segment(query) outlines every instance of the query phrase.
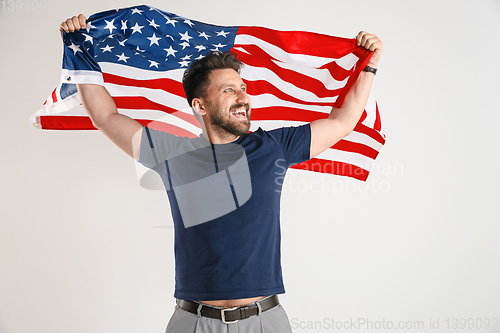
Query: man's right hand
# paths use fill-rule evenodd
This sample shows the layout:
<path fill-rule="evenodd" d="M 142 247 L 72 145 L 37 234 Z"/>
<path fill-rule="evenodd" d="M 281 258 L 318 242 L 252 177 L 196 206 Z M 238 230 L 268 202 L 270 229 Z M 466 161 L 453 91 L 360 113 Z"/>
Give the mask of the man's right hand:
<path fill-rule="evenodd" d="M 86 17 L 82 14 L 77 15 L 79 16 L 74 16 L 61 23 L 59 30 L 60 31 L 62 32 L 63 30 L 67 33 L 76 31 L 82 29 L 86 27 Z"/>

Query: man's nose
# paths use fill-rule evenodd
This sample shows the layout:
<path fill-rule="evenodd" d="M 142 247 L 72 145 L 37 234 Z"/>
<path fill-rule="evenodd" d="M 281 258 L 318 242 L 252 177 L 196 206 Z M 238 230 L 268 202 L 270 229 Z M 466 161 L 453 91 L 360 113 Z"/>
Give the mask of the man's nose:
<path fill-rule="evenodd" d="M 237 93 L 237 102 L 239 103 L 246 104 L 250 104 L 250 98 L 248 94 L 243 90 L 239 90 Z"/>

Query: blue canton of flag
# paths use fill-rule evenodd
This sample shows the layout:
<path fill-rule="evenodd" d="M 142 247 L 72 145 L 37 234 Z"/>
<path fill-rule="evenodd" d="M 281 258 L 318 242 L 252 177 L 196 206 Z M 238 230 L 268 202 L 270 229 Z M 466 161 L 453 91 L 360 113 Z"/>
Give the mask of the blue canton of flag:
<path fill-rule="evenodd" d="M 101 71 L 98 62 L 110 62 L 150 70 L 162 71 L 188 67 L 193 60 L 199 59 L 212 50 L 227 51 L 233 47 L 238 27 L 219 27 L 191 20 L 149 6 L 137 6 L 137 7 L 106 11 L 89 17 L 85 32 L 68 33 L 64 38 L 65 48 L 63 66 L 64 72 L 68 75 L 67 80 L 71 80 L 71 74 L 76 70 Z M 146 17 L 143 12 L 148 12 Z"/>

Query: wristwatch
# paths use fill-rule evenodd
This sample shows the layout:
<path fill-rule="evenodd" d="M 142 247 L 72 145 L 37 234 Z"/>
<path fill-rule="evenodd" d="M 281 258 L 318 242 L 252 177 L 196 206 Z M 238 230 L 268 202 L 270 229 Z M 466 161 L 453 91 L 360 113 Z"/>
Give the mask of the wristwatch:
<path fill-rule="evenodd" d="M 362 70 L 364 71 L 373 73 L 375 75 L 377 72 L 377 68 L 369 67 L 371 66 L 367 66 Z"/>

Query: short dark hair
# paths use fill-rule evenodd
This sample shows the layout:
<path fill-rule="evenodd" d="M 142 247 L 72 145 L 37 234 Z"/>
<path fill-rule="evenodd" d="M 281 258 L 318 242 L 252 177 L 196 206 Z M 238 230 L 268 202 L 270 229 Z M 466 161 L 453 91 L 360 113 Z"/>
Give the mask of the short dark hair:
<path fill-rule="evenodd" d="M 216 69 L 233 69 L 238 73 L 239 73 L 244 64 L 237 58 L 236 54 L 230 51 L 225 52 L 217 51 L 212 51 L 200 59 L 193 62 L 188 69 L 184 72 L 182 81 L 184 90 L 190 107 L 194 98 L 204 97 L 209 83 L 209 74 Z"/>

